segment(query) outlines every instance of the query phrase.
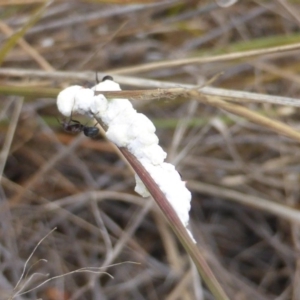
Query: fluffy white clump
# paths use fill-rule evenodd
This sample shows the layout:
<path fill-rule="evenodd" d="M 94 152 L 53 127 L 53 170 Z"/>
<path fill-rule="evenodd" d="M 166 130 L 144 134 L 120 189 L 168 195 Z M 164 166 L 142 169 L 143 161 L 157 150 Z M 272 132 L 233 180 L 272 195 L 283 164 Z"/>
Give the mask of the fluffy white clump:
<path fill-rule="evenodd" d="M 75 97 L 78 92 L 83 88 L 82 86 L 74 85 L 75 86 L 71 86 L 63 90 L 58 94 L 57 101 L 57 106 L 60 113 L 67 117 L 69 117 L 71 114 L 74 108 L 75 104 Z"/>
<path fill-rule="evenodd" d="M 144 146 L 141 146 L 141 143 L 138 138 L 137 138 L 130 142 L 127 146 L 129 150 L 137 159 L 142 160 L 146 160 L 150 163 L 154 165 L 158 165 L 162 164 L 165 159 L 167 155 L 165 151 L 157 144 L 152 144 Z"/>
<path fill-rule="evenodd" d="M 134 115 L 136 112 L 129 100 L 125 99 L 114 99 L 109 101 L 109 105 L 105 113 L 102 117 L 102 121 L 108 126 L 113 123 L 117 123 L 121 124 L 121 119 L 123 122 L 125 126 L 129 121 L 130 123 L 130 119 L 124 120 L 124 115 Z"/>
<path fill-rule="evenodd" d="M 102 95 L 95 95 L 95 91 L 117 91 L 121 90 L 119 84 L 111 80 L 106 80 L 95 85 L 92 89 L 88 89 L 78 86 L 72 86 L 59 93 L 57 100 L 57 106 L 60 112 L 66 116 L 70 116 L 72 112 L 100 118 L 107 127 L 106 137 L 120 147 L 126 147 L 141 163 L 149 173 L 166 197 L 185 226 L 188 226 L 191 194 L 173 165 L 164 162 L 167 155 L 158 144 L 158 138 L 155 133 L 156 128 L 150 120 L 143 114 L 137 113 L 128 99 L 116 99 L 108 100 Z M 144 197 L 150 196 L 149 192 L 139 177 L 135 174 L 136 184 L 135 191 Z M 188 231 L 191 237 L 191 233 Z"/>
<path fill-rule="evenodd" d="M 93 101 L 90 108 L 91 113 L 95 115 L 104 115 L 108 107 L 108 102 L 106 98 L 103 95 L 99 94 L 101 95 L 96 95 L 93 97 Z"/>
<path fill-rule="evenodd" d="M 157 130 L 156 129 L 154 125 L 145 115 L 140 113 L 136 113 L 131 120 L 130 119 L 128 124 L 130 125 L 130 126 L 128 134 L 129 135 L 131 139 L 140 138 L 145 134 L 148 133 L 153 133 Z"/>
<path fill-rule="evenodd" d="M 143 159 L 141 162 L 142 164 L 157 184 L 173 207 L 176 212 L 184 225 L 188 226 L 191 195 L 190 191 L 186 187 L 185 182 L 182 181 L 180 176 L 173 165 L 168 163 L 163 163 L 158 165 L 154 165 L 148 162 L 148 160 Z"/>
<path fill-rule="evenodd" d="M 134 191 L 135 189 L 135 192 L 139 194 L 143 197 L 149 197 L 150 195 L 149 191 L 148 190 L 143 183 L 137 174 L 135 174 L 136 185 Z"/>
<path fill-rule="evenodd" d="M 91 111 L 91 107 L 94 101 L 93 96 L 94 98 L 94 93 L 91 89 L 87 88 L 83 88 L 79 90 L 78 91 L 75 96 L 74 103 L 73 111 L 75 111 L 80 114 L 86 114 L 90 116 L 91 117 L 93 116 Z"/>
<path fill-rule="evenodd" d="M 90 89 L 92 89 L 94 91 L 120 91 L 121 89 L 119 84 L 111 80 L 106 80 L 99 83 Z"/>

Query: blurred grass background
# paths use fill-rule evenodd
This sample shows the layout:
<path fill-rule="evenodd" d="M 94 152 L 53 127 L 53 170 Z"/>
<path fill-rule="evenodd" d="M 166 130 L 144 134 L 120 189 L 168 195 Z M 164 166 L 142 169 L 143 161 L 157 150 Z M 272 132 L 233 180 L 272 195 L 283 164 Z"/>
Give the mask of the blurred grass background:
<path fill-rule="evenodd" d="M 111 4 L 117 1 L 54 1 L 45 4 L 41 1 L 0 1 L 0 142 L 1 199 L 0 218 L 0 299 L 8 299 L 20 277 L 25 262 L 36 245 L 52 228 L 58 227 L 39 247 L 28 264 L 25 291 L 39 285 L 46 277 L 38 274 L 47 274 L 52 277 L 86 267 L 101 267 L 112 275 L 113 279 L 104 274 L 77 273 L 51 281 L 36 289 L 15 299 L 71 300 L 78 299 L 214 299 L 190 266 L 189 260 L 155 205 L 134 193 L 134 176 L 102 136 L 95 139 L 64 133 L 57 119 L 61 119 L 55 105 L 56 94 L 63 88 L 71 84 L 94 85 L 96 72 L 116 76 L 123 89 L 154 88 L 152 80 L 156 80 L 163 87 L 166 82 L 178 85 L 204 83 L 217 73 L 225 72 L 213 83 L 214 87 L 294 98 L 296 103 L 300 96 L 300 54 L 298 50 L 204 63 L 190 63 L 139 70 L 139 66 L 149 63 L 211 56 L 249 50 L 258 50 L 300 42 L 300 1 L 241 1 L 227 8 L 222 8 L 212 1 L 145 1 Z M 156 125 L 160 144 L 168 153 L 168 161 L 174 163 L 193 193 L 191 216 L 191 226 L 199 246 L 230 299 L 300 300 L 298 258 L 300 247 L 299 216 L 300 180 L 299 143 L 239 117 L 189 99 L 174 100 L 133 101 L 136 108 L 147 115 Z M 299 110 L 295 105 L 249 102 L 243 105 L 255 112 L 281 121 L 295 129 L 299 129 Z M 294 217 L 290 219 L 276 212 L 273 205 L 281 210 L 288 209 Z M 123 263 L 109 268 L 112 263 Z"/>

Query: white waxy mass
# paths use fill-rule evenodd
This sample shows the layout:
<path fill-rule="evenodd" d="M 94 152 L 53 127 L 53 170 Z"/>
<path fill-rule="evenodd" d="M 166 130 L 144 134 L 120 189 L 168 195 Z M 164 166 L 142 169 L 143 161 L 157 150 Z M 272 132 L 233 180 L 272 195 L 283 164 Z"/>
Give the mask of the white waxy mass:
<path fill-rule="evenodd" d="M 83 89 L 83 87 L 81 86 L 75 85 L 66 88 L 59 93 L 57 99 L 57 105 L 58 109 L 63 116 L 69 117 L 74 109 L 75 103 L 75 97 L 79 90 Z"/>
<path fill-rule="evenodd" d="M 68 117 L 73 113 L 77 113 L 100 118 L 107 127 L 106 135 L 108 139 L 114 143 L 119 147 L 126 147 L 142 164 L 165 195 L 184 225 L 188 226 L 191 195 L 190 191 L 186 187 L 185 183 L 173 165 L 164 162 L 167 155 L 165 151 L 158 145 L 158 138 L 155 133 L 156 128 L 150 120 L 143 114 L 137 113 L 128 99 L 116 99 L 108 100 L 102 95 L 95 95 L 94 91 L 121 91 L 119 84 L 111 80 L 106 80 L 99 83 L 89 90 L 80 86 L 72 86 L 67 88 L 60 92 L 57 98 L 57 105 L 58 109 L 64 116 Z M 143 183 L 137 175 L 135 175 L 136 181 L 135 191 L 145 198 L 150 195 Z"/>

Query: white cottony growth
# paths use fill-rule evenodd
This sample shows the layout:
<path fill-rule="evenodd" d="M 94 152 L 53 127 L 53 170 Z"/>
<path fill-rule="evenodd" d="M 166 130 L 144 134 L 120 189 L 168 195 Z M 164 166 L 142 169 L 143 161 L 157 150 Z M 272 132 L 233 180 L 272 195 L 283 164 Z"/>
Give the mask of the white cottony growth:
<path fill-rule="evenodd" d="M 59 93 L 57 100 L 57 106 L 60 112 L 66 116 L 70 116 L 72 112 L 100 118 L 107 127 L 106 135 L 108 139 L 120 147 L 125 147 L 138 159 L 148 172 L 164 194 L 174 209 L 184 226 L 188 227 L 191 194 L 173 165 L 164 162 L 167 155 L 165 151 L 158 145 L 158 138 L 155 133 L 156 128 L 150 120 L 143 114 L 137 113 L 128 99 L 116 99 L 108 100 L 102 95 L 95 95 L 95 91 L 120 91 L 120 85 L 111 80 L 106 80 L 97 84 L 91 89 L 84 88 L 80 86 L 72 86 Z M 136 184 L 135 191 L 144 197 L 149 197 L 149 192 L 139 177 L 135 174 Z M 192 238 L 191 233 L 187 230 Z"/>
<path fill-rule="evenodd" d="M 101 95 L 96 95 L 93 97 L 93 101 L 90 108 L 92 114 L 93 113 L 95 115 L 99 114 L 100 115 L 104 115 L 108 107 L 108 102 L 106 98 L 103 95 L 99 94 Z"/>
<path fill-rule="evenodd" d="M 135 174 L 136 185 L 135 188 L 135 192 L 139 194 L 143 197 L 149 197 L 150 195 L 150 194 L 148 190 L 143 183 L 137 174 Z"/>
<path fill-rule="evenodd" d="M 140 113 L 136 113 L 130 121 L 130 124 L 131 126 L 129 130 L 128 135 L 133 139 L 137 137 L 141 137 L 146 133 L 153 133 L 157 130 L 156 129 L 154 125 L 145 115 Z M 139 126 L 135 126 L 138 124 L 139 124 Z"/>
<path fill-rule="evenodd" d="M 165 159 L 167 155 L 159 145 L 152 143 L 154 144 L 147 145 L 145 146 L 141 145 L 141 143 L 137 137 L 136 139 L 132 140 L 127 146 L 129 150 L 137 159 L 142 160 L 142 159 L 146 160 L 152 164 L 155 165 L 160 165 Z"/>
<path fill-rule="evenodd" d="M 75 97 L 79 90 L 83 89 L 83 87 L 82 86 L 74 85 L 76 86 L 71 86 L 63 90 L 58 94 L 57 101 L 57 106 L 60 113 L 67 117 L 69 117 L 74 109 L 75 103 Z"/>
<path fill-rule="evenodd" d="M 106 132 L 106 137 L 111 141 L 117 145 L 119 147 L 127 147 L 130 141 L 130 137 L 129 139 L 127 135 L 128 127 L 128 126 L 116 123 L 109 126 Z"/>
<path fill-rule="evenodd" d="M 111 80 L 106 80 L 99 83 L 90 89 L 92 89 L 94 91 L 120 91 L 121 89 L 119 84 Z"/>
<path fill-rule="evenodd" d="M 142 164 L 149 173 L 154 180 L 165 195 L 168 200 L 172 205 L 174 209 L 185 226 L 188 226 L 191 195 L 190 191 L 186 187 L 179 174 L 175 169 L 174 165 L 167 163 L 163 163 L 159 165 L 154 165 L 143 159 L 141 162 Z"/>
<path fill-rule="evenodd" d="M 75 96 L 75 100 L 73 110 L 80 114 L 87 114 L 91 117 L 93 116 L 91 112 L 91 106 L 94 100 L 93 97 L 94 97 L 94 93 L 91 89 L 87 88 L 83 88 L 79 90 L 78 91 Z"/>
<path fill-rule="evenodd" d="M 132 114 L 132 115 L 137 112 L 133 109 L 133 108 L 132 104 L 126 99 L 114 99 L 109 101 L 109 105 L 105 113 L 102 117 L 102 121 L 108 126 L 112 123 L 119 123 L 118 120 L 124 119 L 124 115 Z M 127 126 L 129 120 L 122 120 L 124 121 L 124 125 L 126 124 Z"/>

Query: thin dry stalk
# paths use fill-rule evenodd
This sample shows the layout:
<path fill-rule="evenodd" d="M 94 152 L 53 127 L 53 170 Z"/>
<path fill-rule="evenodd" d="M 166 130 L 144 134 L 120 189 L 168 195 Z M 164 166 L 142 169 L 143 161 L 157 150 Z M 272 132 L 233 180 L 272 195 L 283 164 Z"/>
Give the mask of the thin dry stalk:
<path fill-rule="evenodd" d="M 169 68 L 173 67 L 186 65 L 191 64 L 199 64 L 215 62 L 229 61 L 237 59 L 241 59 L 264 55 L 277 53 L 298 50 L 300 47 L 300 43 L 276 47 L 267 48 L 259 50 L 253 50 L 241 52 L 233 53 L 208 57 L 196 57 L 176 60 L 170 61 L 165 61 L 145 64 L 133 67 L 120 68 L 116 69 L 113 69 L 106 71 L 110 74 L 124 74 L 137 73 L 155 70 L 156 69 Z"/>
<path fill-rule="evenodd" d="M 295 224 L 300 224 L 300 212 L 295 208 L 266 199 L 245 194 L 233 190 L 218 186 L 205 183 L 197 182 L 193 181 L 189 181 L 187 185 L 193 190 L 202 193 L 213 196 L 218 196 L 228 200 L 232 201 L 260 210 L 267 212 L 267 213 L 275 215 Z"/>
<path fill-rule="evenodd" d="M 300 107 L 300 99 L 282 96 L 271 95 L 242 91 L 212 87 L 207 86 L 200 89 L 201 93 L 205 95 L 218 96 L 227 101 L 233 101 L 239 103 L 267 103 L 279 105 L 286 105 L 296 107 Z M 49 79 L 69 81 L 71 80 L 82 81 L 94 81 L 95 77 L 95 72 L 73 72 L 61 71 L 47 72 L 33 69 L 29 70 L 12 68 L 0 68 L 0 75 L 8 77 L 31 78 Z M 138 77 L 115 75 L 114 77 L 115 81 L 121 84 L 137 87 L 145 87 L 163 89 L 179 89 L 192 89 L 196 88 L 196 85 L 188 84 L 179 84 L 175 82 L 170 82 L 146 79 Z M 29 95 L 43 95 L 46 97 L 55 97 L 60 90 L 61 89 L 45 88 L 36 88 L 36 90 L 29 88 L 14 86 L 15 87 L 4 86 L 0 86 L 0 92 L 10 95 L 12 94 L 23 95 L 29 93 Z M 148 98 L 141 96 L 143 91 L 138 91 L 128 95 L 138 96 L 140 100 Z M 158 92 L 152 89 L 145 91 L 148 96 Z M 163 94 L 153 98 L 154 100 L 163 99 Z M 103 73 L 97 72 L 99 77 L 104 77 L 108 73 Z M 119 93 L 125 93 L 124 96 L 129 92 L 125 90 Z M 162 93 L 167 92 L 163 90 Z M 107 94 L 108 96 L 114 94 Z M 117 94 L 120 96 L 123 94 Z M 152 99 L 150 96 L 148 99 Z"/>
<path fill-rule="evenodd" d="M 55 70 L 47 61 L 44 57 L 39 54 L 37 50 L 30 46 L 31 45 L 27 43 L 25 39 L 21 38 L 19 38 L 21 39 L 17 42 L 23 50 L 31 56 L 39 65 L 43 70 L 48 71 L 53 71 Z M 6 24 L 5 23 L 0 21 L 0 27 L 1 31 L 5 33 L 5 35 L 9 37 L 10 36 L 13 34 L 13 30 Z M 0 5 L 2 4 L 1 2 Z"/>
<path fill-rule="evenodd" d="M 179 218 L 171 205 L 157 185 L 149 174 L 137 159 L 125 148 L 119 148 L 124 156 L 132 166 L 151 194 L 162 211 L 167 220 L 183 246 L 191 257 L 203 279 L 216 299 L 224 300 L 229 299 L 204 258 L 194 242 L 192 240 L 186 229 Z"/>
<path fill-rule="evenodd" d="M 17 125 L 20 115 L 23 104 L 23 99 L 19 99 L 18 101 L 15 101 L 15 107 L 13 113 L 11 122 L 5 138 L 1 153 L 0 154 L 0 180 L 2 180 L 3 173 L 7 160 L 11 146 L 14 135 Z"/>
<path fill-rule="evenodd" d="M 267 117 L 261 115 L 248 109 L 238 105 L 232 104 L 222 100 L 218 97 L 212 96 L 205 96 L 197 90 L 190 90 L 182 88 L 176 88 L 172 89 L 146 90 L 132 91 L 101 92 L 105 97 L 110 98 L 126 98 L 138 100 L 153 100 L 162 98 L 173 99 L 178 97 L 182 97 L 196 99 L 201 102 L 215 107 L 220 108 L 232 113 L 243 117 L 255 123 L 270 129 L 278 133 L 286 136 L 300 142 L 300 133 L 291 127 L 279 121 L 273 120 Z"/>

